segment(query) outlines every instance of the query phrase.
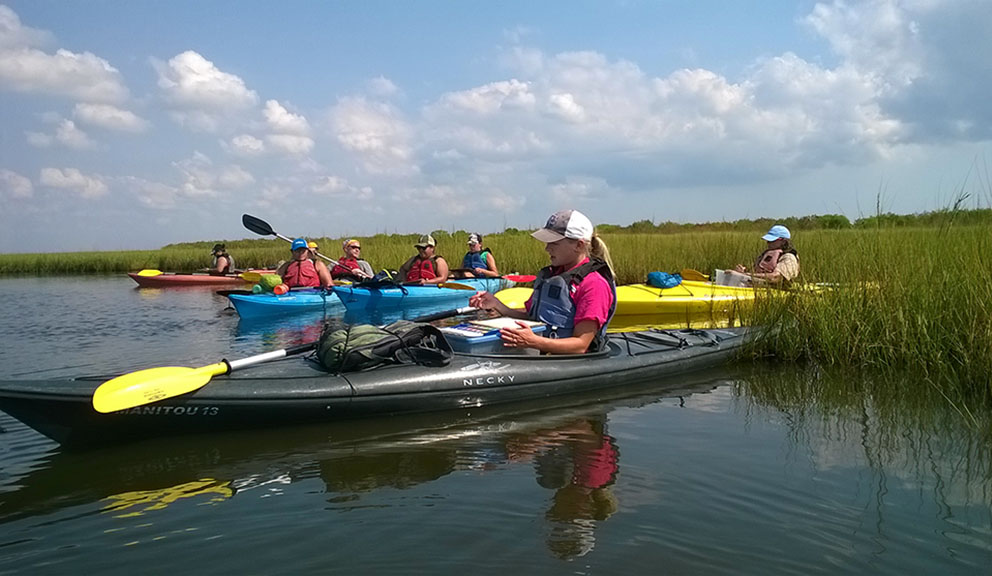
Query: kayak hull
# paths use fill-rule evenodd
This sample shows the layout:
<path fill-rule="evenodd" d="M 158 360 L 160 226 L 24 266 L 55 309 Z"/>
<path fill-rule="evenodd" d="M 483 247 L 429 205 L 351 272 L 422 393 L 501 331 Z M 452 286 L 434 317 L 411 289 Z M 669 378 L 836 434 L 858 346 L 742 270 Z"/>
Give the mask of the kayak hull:
<path fill-rule="evenodd" d="M 481 407 L 583 392 L 669 378 L 677 382 L 679 374 L 727 362 L 752 332 L 745 327 L 722 330 L 648 331 L 613 335 L 608 350 L 594 355 L 555 356 L 515 353 L 493 354 L 456 354 L 449 365 L 440 368 L 411 365 L 390 365 L 359 372 L 331 375 L 310 358 L 292 357 L 215 377 L 205 386 L 186 395 L 109 414 L 96 413 L 91 403 L 94 390 L 111 376 L 41 381 L 0 381 L 0 409 L 57 442 L 86 444 L 124 441 L 143 437 L 331 421 L 388 414 L 475 409 Z"/>
<path fill-rule="evenodd" d="M 469 278 L 452 280 L 452 282 L 475 290 L 440 287 L 436 285 L 386 286 L 371 288 L 359 284 L 333 287 L 334 292 L 349 311 L 361 311 L 366 312 L 415 307 L 432 306 L 436 304 L 448 304 L 452 307 L 467 306 L 469 298 L 479 291 L 495 292 L 514 286 L 513 282 L 505 279 L 497 278 Z"/>
<path fill-rule="evenodd" d="M 343 309 L 341 302 L 332 292 L 319 290 L 294 290 L 282 295 L 277 295 L 272 293 L 252 294 L 227 294 L 228 298 L 242 319 L 272 318 L 280 316 L 319 312 L 334 313 Z"/>
<path fill-rule="evenodd" d="M 156 288 L 171 287 L 204 286 L 240 286 L 250 283 L 238 275 L 228 274 L 222 275 L 200 274 L 165 273 L 152 276 L 143 276 L 137 273 L 128 273 L 129 277 L 137 283 L 139 287 L 152 287 Z M 268 270 L 252 270 L 262 275 L 272 272 Z"/>

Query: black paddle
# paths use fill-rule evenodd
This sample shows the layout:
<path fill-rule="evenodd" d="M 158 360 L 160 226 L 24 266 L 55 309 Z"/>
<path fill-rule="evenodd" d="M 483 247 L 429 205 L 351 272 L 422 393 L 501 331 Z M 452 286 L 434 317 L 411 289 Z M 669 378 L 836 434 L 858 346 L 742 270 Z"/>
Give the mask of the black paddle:
<path fill-rule="evenodd" d="M 256 217 L 247 214 L 243 214 L 242 219 L 243 225 L 248 229 L 257 234 L 264 236 L 275 236 L 292 244 L 293 240 L 274 231 L 268 223 Z M 336 261 L 318 252 L 317 255 L 326 261 L 336 263 Z"/>

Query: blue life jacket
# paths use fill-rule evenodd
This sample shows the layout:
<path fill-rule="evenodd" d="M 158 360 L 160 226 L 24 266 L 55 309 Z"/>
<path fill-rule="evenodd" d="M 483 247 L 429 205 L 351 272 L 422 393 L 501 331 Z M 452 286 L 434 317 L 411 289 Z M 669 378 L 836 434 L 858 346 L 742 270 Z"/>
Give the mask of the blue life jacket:
<path fill-rule="evenodd" d="M 529 314 L 531 318 L 548 325 L 547 338 L 562 338 L 571 337 L 573 333 L 576 307 L 572 297 L 571 286 L 579 284 L 589 273 L 598 272 L 609 282 L 613 299 L 606 322 L 601 326 L 586 352 L 596 352 L 605 348 L 607 340 L 606 330 L 615 312 L 617 302 L 615 282 L 608 265 L 603 260 L 592 259 L 584 264 L 554 276 L 551 265 L 539 271 L 534 282 L 532 302 Z"/>
<path fill-rule="evenodd" d="M 462 268 L 472 270 L 476 268 L 488 269 L 486 254 L 490 252 L 488 249 L 484 249 L 479 252 L 469 252 L 465 254 L 462 264 Z"/>

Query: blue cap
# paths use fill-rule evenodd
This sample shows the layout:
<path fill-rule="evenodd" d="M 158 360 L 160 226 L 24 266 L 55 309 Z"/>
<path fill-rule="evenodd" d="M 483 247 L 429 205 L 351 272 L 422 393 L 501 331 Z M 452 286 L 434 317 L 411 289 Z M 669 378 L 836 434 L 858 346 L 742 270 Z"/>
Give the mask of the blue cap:
<path fill-rule="evenodd" d="M 769 230 L 762 238 L 764 240 L 770 242 L 781 238 L 790 239 L 791 237 L 790 231 L 784 225 L 774 225 Z"/>
<path fill-rule="evenodd" d="M 298 249 L 308 249 L 308 244 L 306 240 L 302 238 L 296 238 L 292 243 L 291 247 L 291 251 L 295 251 Z"/>

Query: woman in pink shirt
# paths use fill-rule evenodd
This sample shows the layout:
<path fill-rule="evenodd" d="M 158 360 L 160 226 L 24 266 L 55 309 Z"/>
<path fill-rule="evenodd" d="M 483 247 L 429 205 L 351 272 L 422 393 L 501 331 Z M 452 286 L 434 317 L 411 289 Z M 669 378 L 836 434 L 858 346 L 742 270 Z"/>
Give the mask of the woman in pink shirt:
<path fill-rule="evenodd" d="M 607 327 L 615 309 L 615 287 L 608 247 L 594 231 L 593 225 L 586 216 L 576 210 L 563 210 L 552 215 L 543 228 L 531 235 L 545 243 L 551 265 L 541 270 L 535 279 L 533 295 L 525 304 L 525 310 L 510 309 L 487 291 L 471 297 L 470 304 L 479 308 L 495 310 L 506 317 L 537 320 L 549 325 L 544 335 L 535 334 L 526 323 L 518 322 L 518 327 L 501 329 L 501 336 L 504 346 L 536 349 L 544 353 L 559 354 L 578 354 L 598 351 L 605 347 Z"/>

